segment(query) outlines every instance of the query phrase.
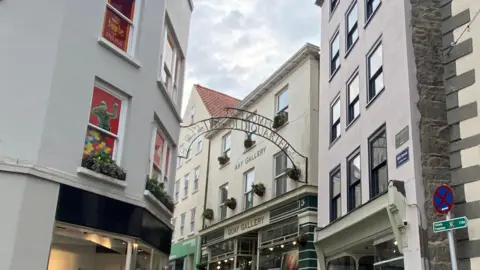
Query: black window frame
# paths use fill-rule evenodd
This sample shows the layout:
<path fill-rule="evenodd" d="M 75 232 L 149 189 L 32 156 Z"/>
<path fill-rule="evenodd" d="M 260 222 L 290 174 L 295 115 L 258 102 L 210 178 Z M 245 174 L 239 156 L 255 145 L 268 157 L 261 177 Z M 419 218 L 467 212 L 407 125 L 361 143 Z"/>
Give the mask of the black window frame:
<path fill-rule="evenodd" d="M 385 88 L 385 83 L 383 75 L 384 73 L 384 62 L 383 45 L 381 37 L 372 47 L 368 53 L 366 58 L 367 72 L 367 104 L 371 103 Z M 371 59 L 380 48 L 381 47 L 382 64 L 379 69 L 372 74 L 371 67 Z M 382 85 L 383 85 L 381 89 L 375 89 L 375 82 L 381 75 L 383 80 Z"/>
<path fill-rule="evenodd" d="M 377 8 L 373 9 L 373 2 L 377 0 L 365 0 L 365 21 L 368 22 L 369 22 L 376 12 L 380 7 L 382 3 L 382 0 L 378 0 L 379 1 L 379 4 L 375 7 Z"/>
<path fill-rule="evenodd" d="M 361 115 L 360 108 L 359 100 L 360 94 L 360 78 L 358 68 L 357 69 L 349 79 L 347 82 L 346 87 L 346 103 L 347 107 L 346 120 L 347 126 L 349 125 Z M 357 96 L 351 101 L 350 100 L 351 95 L 350 91 L 350 87 L 355 80 L 358 80 L 357 84 L 358 90 Z M 355 111 L 354 109 L 356 104 L 358 104 L 358 113 L 359 114 L 355 115 Z"/>
<path fill-rule="evenodd" d="M 330 53 L 330 59 L 329 65 L 330 77 L 333 77 L 339 69 L 340 67 L 341 62 L 340 55 L 340 39 L 339 30 L 337 29 L 334 34 L 330 41 L 329 47 Z M 334 55 L 332 49 L 332 46 L 338 37 L 338 49 Z M 333 69 L 332 70 L 333 66 L 332 64 L 337 61 L 338 59 L 338 64 L 334 70 Z"/>
<path fill-rule="evenodd" d="M 345 45 L 346 45 L 345 50 L 347 54 L 354 46 L 358 40 L 359 38 L 359 16 L 358 3 L 356 0 L 352 2 L 345 15 L 345 28 L 346 32 Z M 356 7 L 356 15 L 357 17 L 355 22 L 354 25 L 350 27 L 349 22 L 349 17 L 352 13 L 352 12 L 355 7 Z M 357 35 L 357 36 L 355 40 L 352 39 L 353 35 L 356 31 Z"/>
<path fill-rule="evenodd" d="M 340 2 L 340 0 L 330 0 L 330 15 L 332 15 L 338 6 Z"/>
<path fill-rule="evenodd" d="M 334 100 L 330 105 L 330 143 L 332 143 L 338 139 L 341 135 L 341 109 L 340 96 L 337 96 Z M 334 119 L 334 113 L 333 115 L 335 105 L 336 105 L 340 106 L 339 111 L 339 115 L 337 119 Z M 339 131 L 337 135 L 337 128 L 338 126 Z"/>
<path fill-rule="evenodd" d="M 341 204 L 341 166 L 339 165 L 332 170 L 331 171 L 329 175 L 330 193 L 330 222 L 332 222 L 338 219 L 342 216 L 341 213 L 342 209 Z M 334 195 L 333 192 L 334 187 L 333 180 L 335 175 L 339 174 L 340 184 L 340 189 L 339 193 Z M 337 201 L 340 201 L 340 209 L 337 209 Z"/>
<path fill-rule="evenodd" d="M 360 205 L 355 205 L 356 199 L 356 195 L 355 191 L 357 186 L 360 186 L 360 190 L 362 190 L 361 181 L 361 158 L 360 147 L 359 147 L 355 150 L 348 156 L 347 161 L 347 183 L 348 189 L 347 206 L 348 212 L 352 211 L 363 204 L 361 202 Z M 360 177 L 353 182 L 352 181 L 352 175 L 351 166 L 356 158 L 360 158 Z M 362 199 L 361 194 L 360 193 L 360 203 Z"/>
<path fill-rule="evenodd" d="M 386 169 L 386 180 L 388 186 L 388 142 L 387 138 L 386 125 L 384 124 L 379 128 L 369 137 L 368 142 L 368 152 L 369 163 L 370 191 L 370 198 L 373 198 L 387 191 L 379 192 L 379 177 L 378 173 L 384 166 Z M 385 138 L 385 143 L 386 147 L 385 160 L 375 166 L 373 164 L 373 159 L 374 157 L 373 152 L 373 148 L 372 146 L 375 141 L 382 136 L 386 137 Z"/>

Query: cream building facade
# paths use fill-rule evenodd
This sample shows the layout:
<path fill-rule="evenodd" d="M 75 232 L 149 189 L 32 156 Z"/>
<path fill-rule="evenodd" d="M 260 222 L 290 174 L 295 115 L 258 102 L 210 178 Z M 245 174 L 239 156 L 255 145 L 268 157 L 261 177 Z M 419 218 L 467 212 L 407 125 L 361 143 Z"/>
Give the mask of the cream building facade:
<path fill-rule="evenodd" d="M 206 203 L 203 210 L 204 226 L 199 232 L 201 239 L 201 267 L 208 269 L 269 269 L 289 266 L 307 269 L 316 266 L 316 257 L 312 242 L 314 229 L 316 225 L 317 187 L 317 175 L 318 101 L 319 48 L 310 44 L 306 44 L 271 76 L 237 105 L 236 109 L 228 115 L 229 119 L 220 119 L 216 126 L 218 129 L 209 132 L 207 137 L 211 142 L 209 163 L 210 167 L 206 182 Z M 286 169 L 293 168 L 290 156 L 301 172 L 298 179 L 294 180 L 287 176 Z M 260 116 L 275 120 L 273 125 Z M 276 123 L 279 118 L 284 116 L 284 123 Z M 252 142 L 245 142 L 248 137 Z"/>

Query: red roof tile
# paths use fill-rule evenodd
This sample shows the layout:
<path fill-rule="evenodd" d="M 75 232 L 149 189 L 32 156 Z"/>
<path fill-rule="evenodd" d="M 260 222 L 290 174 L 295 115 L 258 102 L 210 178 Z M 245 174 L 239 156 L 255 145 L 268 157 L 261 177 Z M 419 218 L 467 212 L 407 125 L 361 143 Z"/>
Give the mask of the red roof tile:
<path fill-rule="evenodd" d="M 225 116 L 226 112 L 225 108 L 230 107 L 235 107 L 240 101 L 240 100 L 219 92 L 205 87 L 195 83 L 194 87 L 195 86 L 208 111 L 212 117 L 218 117 Z"/>

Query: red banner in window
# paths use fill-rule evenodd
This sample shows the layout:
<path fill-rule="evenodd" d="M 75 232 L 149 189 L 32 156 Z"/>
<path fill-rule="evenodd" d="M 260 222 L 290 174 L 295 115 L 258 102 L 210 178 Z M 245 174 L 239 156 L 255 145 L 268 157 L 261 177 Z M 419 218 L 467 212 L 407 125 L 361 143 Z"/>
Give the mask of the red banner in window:
<path fill-rule="evenodd" d="M 126 52 L 128 45 L 128 40 L 130 28 L 130 24 L 125 20 L 108 8 L 106 8 L 102 36 L 116 46 Z"/>
<path fill-rule="evenodd" d="M 90 115 L 89 122 L 94 125 L 102 129 L 110 132 L 118 136 L 120 114 L 122 107 L 122 100 L 112 95 L 107 92 L 95 87 L 93 93 Z"/>
<path fill-rule="evenodd" d="M 164 145 L 164 140 L 162 136 L 158 133 L 156 133 L 155 145 L 154 154 L 154 161 L 155 165 L 159 168 L 161 168 L 162 161 L 162 157 Z"/>

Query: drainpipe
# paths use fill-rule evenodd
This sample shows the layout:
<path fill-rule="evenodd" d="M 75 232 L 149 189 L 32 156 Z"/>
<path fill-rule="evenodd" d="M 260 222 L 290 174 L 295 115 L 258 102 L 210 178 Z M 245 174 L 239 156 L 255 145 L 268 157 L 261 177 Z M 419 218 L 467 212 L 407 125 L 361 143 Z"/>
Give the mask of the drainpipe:
<path fill-rule="evenodd" d="M 208 149 L 207 162 L 206 175 L 205 184 L 204 203 L 204 212 L 206 209 L 206 205 L 208 192 L 209 174 L 210 161 L 211 147 L 211 140 L 208 140 Z M 205 224 L 205 218 L 202 218 L 202 229 L 204 228 Z M 203 212 L 202 213 L 203 215 Z M 201 243 L 200 244 L 201 246 Z"/>

